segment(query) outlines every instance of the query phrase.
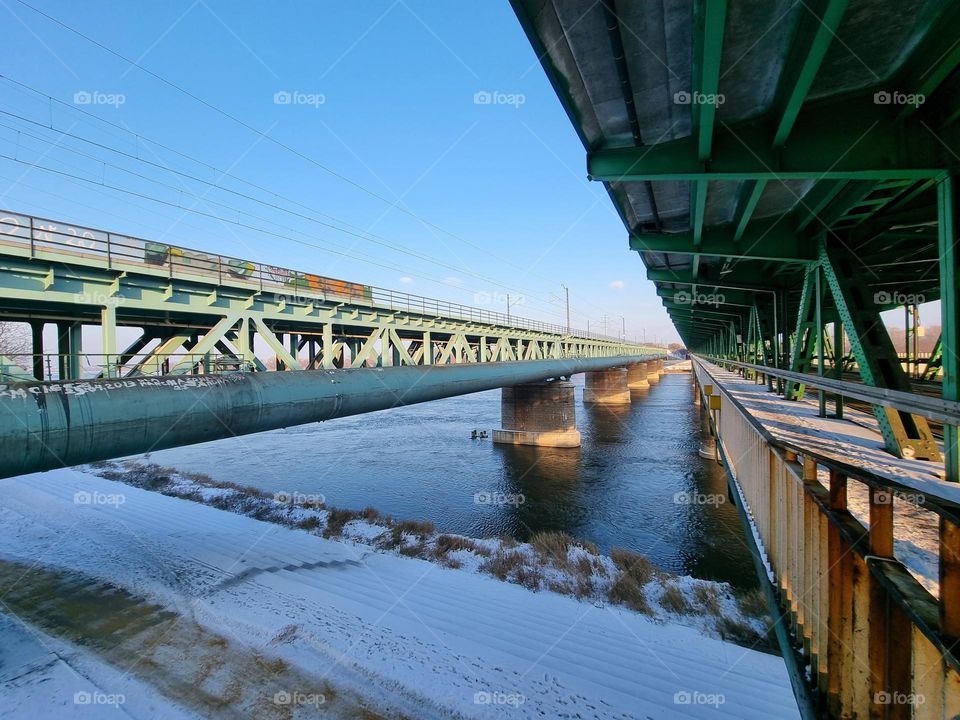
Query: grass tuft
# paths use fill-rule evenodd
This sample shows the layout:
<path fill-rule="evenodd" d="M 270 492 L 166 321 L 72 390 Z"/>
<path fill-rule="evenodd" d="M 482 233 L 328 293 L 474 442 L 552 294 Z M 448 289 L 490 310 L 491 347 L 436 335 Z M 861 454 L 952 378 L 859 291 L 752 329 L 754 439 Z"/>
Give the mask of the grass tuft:
<path fill-rule="evenodd" d="M 558 567 L 569 567 L 568 553 L 570 548 L 576 541 L 568 534 L 564 532 L 538 532 L 530 539 L 530 544 L 537 553 L 541 560 L 552 560 Z"/>
<path fill-rule="evenodd" d="M 480 565 L 480 571 L 485 572 L 494 576 L 501 580 L 506 580 L 510 574 L 518 568 L 524 566 L 525 562 L 525 558 L 523 554 L 519 552 L 507 552 L 499 550 Z"/>
<path fill-rule="evenodd" d="M 674 585 L 666 585 L 660 600 L 660 604 L 666 610 L 678 614 L 690 614 L 694 611 L 689 602 L 681 589 Z"/>
<path fill-rule="evenodd" d="M 631 576 L 621 573 L 613 583 L 608 592 L 608 598 L 610 602 L 623 605 L 633 610 L 649 616 L 654 614 L 643 589 Z"/>
<path fill-rule="evenodd" d="M 611 559 L 619 570 L 630 577 L 638 584 L 642 586 L 648 583 L 655 575 L 657 571 L 649 559 L 644 556 L 622 548 L 612 548 L 610 552 Z"/>
<path fill-rule="evenodd" d="M 716 586 L 699 584 L 694 587 L 693 594 L 693 600 L 703 613 L 718 616 L 721 614 L 720 601 L 719 593 Z"/>

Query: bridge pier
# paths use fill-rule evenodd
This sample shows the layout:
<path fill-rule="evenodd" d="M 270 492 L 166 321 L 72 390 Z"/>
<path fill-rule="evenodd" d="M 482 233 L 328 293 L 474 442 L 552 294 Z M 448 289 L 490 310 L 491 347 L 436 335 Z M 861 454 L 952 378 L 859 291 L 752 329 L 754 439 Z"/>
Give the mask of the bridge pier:
<path fill-rule="evenodd" d="M 616 405 L 630 404 L 631 400 L 630 391 L 628 384 L 628 370 L 622 367 L 586 372 L 586 381 L 583 399 L 585 403 Z"/>
<path fill-rule="evenodd" d="M 648 371 L 647 380 L 649 384 L 657 384 L 663 371 L 663 364 L 661 359 L 648 363 Z"/>
<path fill-rule="evenodd" d="M 574 385 L 567 381 L 554 380 L 529 383 L 502 388 L 501 408 L 503 429 L 493 431 L 493 442 L 502 444 L 531 445 L 549 447 L 580 447 L 582 437 L 576 427 Z"/>
<path fill-rule="evenodd" d="M 630 391 L 649 388 L 648 376 L 651 363 L 645 362 L 632 364 L 627 367 L 627 383 Z"/>

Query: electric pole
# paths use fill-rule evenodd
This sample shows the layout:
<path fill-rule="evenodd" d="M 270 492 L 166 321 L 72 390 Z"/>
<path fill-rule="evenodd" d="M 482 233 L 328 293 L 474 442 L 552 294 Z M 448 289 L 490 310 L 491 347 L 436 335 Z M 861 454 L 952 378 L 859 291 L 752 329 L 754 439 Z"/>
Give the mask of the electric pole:
<path fill-rule="evenodd" d="M 569 293 L 569 289 L 565 284 L 561 284 L 565 291 L 566 297 L 566 331 L 568 335 L 570 332 L 570 308 Z"/>

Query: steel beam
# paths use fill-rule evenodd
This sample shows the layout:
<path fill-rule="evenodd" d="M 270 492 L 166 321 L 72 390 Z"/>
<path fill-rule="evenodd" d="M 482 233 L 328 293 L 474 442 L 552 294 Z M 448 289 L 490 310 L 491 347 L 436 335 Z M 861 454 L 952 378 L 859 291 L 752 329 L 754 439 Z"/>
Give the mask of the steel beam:
<path fill-rule="evenodd" d="M 938 342 L 943 370 L 942 393 L 944 400 L 956 402 L 960 399 L 960 310 L 960 299 L 957 284 L 960 273 L 960 253 L 957 248 L 959 224 L 958 219 L 958 178 L 952 175 L 938 183 L 940 288 L 941 316 L 941 335 Z M 944 446 L 946 479 L 953 482 L 960 482 L 960 432 L 956 425 L 944 425 Z"/>
<path fill-rule="evenodd" d="M 756 220 L 747 231 L 741 232 L 738 226 L 731 225 L 704 227 L 699 243 L 693 231 L 669 234 L 633 232 L 630 236 L 630 249 L 640 252 L 648 251 L 686 255 L 729 257 L 744 259 L 757 259 L 784 262 L 807 263 L 816 260 L 817 254 L 816 243 L 814 239 L 796 231 L 789 222 L 779 218 Z"/>
<path fill-rule="evenodd" d="M 600 149 L 588 153 L 588 175 L 593 180 L 616 181 L 669 180 L 704 180 L 873 179 L 927 179 L 941 176 L 957 150 L 949 141 L 920 132 L 908 133 L 883 116 L 885 106 L 874 105 L 871 98 L 866 101 L 853 101 L 801 111 L 792 130 L 790 142 L 784 148 L 776 148 L 766 123 L 754 121 L 722 126 L 715 131 L 710 160 L 701 160 L 698 137 L 693 136 L 640 148 Z"/>

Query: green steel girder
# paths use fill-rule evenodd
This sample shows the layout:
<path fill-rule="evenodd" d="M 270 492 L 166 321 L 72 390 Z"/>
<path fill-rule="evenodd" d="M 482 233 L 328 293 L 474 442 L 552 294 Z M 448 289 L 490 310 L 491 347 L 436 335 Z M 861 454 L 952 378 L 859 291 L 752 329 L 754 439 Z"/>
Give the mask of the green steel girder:
<path fill-rule="evenodd" d="M 921 95 L 928 100 L 960 64 L 960 46 L 957 42 L 957 28 L 960 24 L 960 6 L 955 1 L 930 5 L 926 17 L 919 20 L 925 27 L 921 41 L 887 85 L 890 90 L 895 90 L 906 94 Z M 906 104 L 901 107 L 900 118 L 919 113 L 929 103 Z"/>
<path fill-rule="evenodd" d="M 630 237 L 630 249 L 640 252 L 648 251 L 700 256 L 714 256 L 768 260 L 780 262 L 808 263 L 817 259 L 816 240 L 795 230 L 790 223 L 781 217 L 754 221 L 745 232 L 740 233 L 738 227 L 732 224 L 705 228 L 699 244 L 693 232 L 667 234 L 645 233 L 632 233 Z"/>
<path fill-rule="evenodd" d="M 957 176 L 951 176 L 942 180 L 938 185 L 940 275 L 942 328 L 938 344 L 940 348 L 940 359 L 943 371 L 942 386 L 943 399 L 960 401 L 960 299 L 957 283 L 960 276 L 960 253 L 957 248 L 958 238 L 960 231 L 960 202 Z M 960 482 L 960 431 L 957 427 L 946 425 L 944 429 L 944 444 L 946 479 L 953 482 Z"/>
<path fill-rule="evenodd" d="M 745 307 L 752 307 L 755 301 L 756 296 L 748 291 L 730 290 L 719 290 L 713 293 L 706 293 L 703 288 L 698 288 L 698 293 L 714 296 L 709 303 L 704 302 L 700 304 L 709 304 L 729 305 Z M 688 291 L 658 288 L 657 295 L 666 300 L 676 302 L 678 294 L 682 303 L 689 301 L 692 297 Z M 709 284 L 705 284 L 704 288 L 709 288 Z"/>
<path fill-rule="evenodd" d="M 670 283 L 682 285 L 696 285 L 706 287 L 735 287 L 739 289 L 769 292 L 775 289 L 790 289 L 794 287 L 790 280 L 774 276 L 758 277 L 756 271 L 745 267 L 739 268 L 716 279 L 702 278 L 694 278 L 691 272 L 685 269 L 648 269 L 646 273 L 647 279 L 655 282 Z M 757 280 L 762 280 L 764 284 L 759 284 Z"/>
<path fill-rule="evenodd" d="M 912 389 L 879 312 L 863 277 L 864 271 L 862 265 L 849 250 L 839 244 L 831 244 L 823 237 L 820 246 L 820 264 L 843 324 L 848 331 L 848 337 L 864 383 L 869 385 L 908 392 Z M 874 412 L 888 450 L 899 457 L 909 457 L 939 461 L 941 456 L 926 419 L 890 408 L 875 406 Z"/>
<path fill-rule="evenodd" d="M 792 131 L 790 144 L 775 149 L 768 124 L 761 120 L 723 126 L 715 131 L 711 158 L 705 162 L 699 158 L 699 142 L 693 136 L 650 146 L 594 150 L 588 154 L 588 173 L 591 179 L 607 181 L 680 180 L 725 180 L 852 179 L 875 180 L 911 178 L 924 179 L 939 177 L 955 161 L 952 153 L 960 154 L 953 136 L 935 137 L 921 127 L 907 131 L 886 117 L 890 110 L 867 97 L 801 110 Z"/>
<path fill-rule="evenodd" d="M 727 0 L 696 0 L 694 10 L 694 59 L 692 73 L 692 88 L 691 101 L 692 125 L 698 148 L 698 158 L 702 163 L 711 157 L 719 84 L 724 32 L 727 9 Z M 700 243 L 705 219 L 708 185 L 705 180 L 692 182 L 690 189 L 690 230 L 694 246 Z M 695 256 L 692 263 L 692 273 L 696 277 L 699 271 L 699 256 Z"/>
<path fill-rule="evenodd" d="M 804 4 L 784 66 L 774 102 L 779 118 L 772 142 L 773 147 L 780 147 L 785 144 L 796 122 L 806 98 L 840 24 L 848 4 L 848 0 L 816 0 Z"/>
<path fill-rule="evenodd" d="M 806 372 L 810 369 L 813 353 L 820 337 L 816 330 L 815 314 L 822 301 L 822 297 L 818 293 L 820 289 L 818 276 L 820 269 L 817 264 L 806 269 L 800 300 L 789 369 L 794 372 Z M 803 399 L 806 385 L 788 380 L 786 384 L 785 397 L 791 400 Z"/>

